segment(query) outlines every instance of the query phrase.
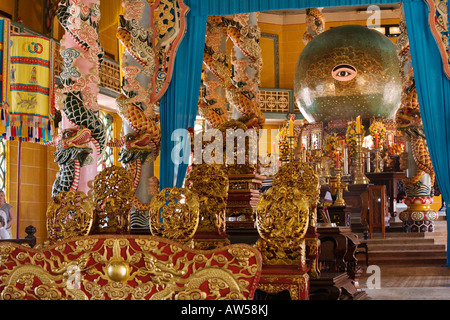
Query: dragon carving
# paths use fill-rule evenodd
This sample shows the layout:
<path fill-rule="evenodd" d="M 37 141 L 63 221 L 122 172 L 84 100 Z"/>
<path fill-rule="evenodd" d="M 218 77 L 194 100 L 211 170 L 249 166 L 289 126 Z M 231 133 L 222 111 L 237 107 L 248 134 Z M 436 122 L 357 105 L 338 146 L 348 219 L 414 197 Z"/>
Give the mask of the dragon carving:
<path fill-rule="evenodd" d="M 303 36 L 303 41 L 305 45 L 309 43 L 314 37 L 320 34 L 324 31 L 325 27 L 325 19 L 322 13 L 319 9 L 315 8 L 310 8 L 306 10 L 306 31 Z"/>
<path fill-rule="evenodd" d="M 208 16 L 207 33 L 203 60 L 206 69 L 214 75 L 215 79 L 204 81 L 207 90 L 207 94 L 199 106 L 200 113 L 212 127 L 216 128 L 230 120 L 226 104 L 228 102 L 235 107 L 242 117 L 240 121 L 246 124 L 247 128 L 261 128 L 265 121 L 265 117 L 259 107 L 259 78 L 262 62 L 259 41 L 260 33 L 259 28 L 248 25 L 249 14 L 237 14 L 230 17 Z M 238 59 L 235 54 L 232 58 L 233 73 L 227 65 L 227 59 L 220 47 L 224 37 L 230 38 L 234 45 L 247 59 Z M 225 90 L 225 96 L 218 94 L 219 87 Z"/>
<path fill-rule="evenodd" d="M 396 111 L 395 120 L 397 129 L 403 132 L 406 137 L 410 139 L 411 143 L 411 149 L 412 155 L 417 166 L 417 170 L 414 176 L 405 180 L 407 184 L 417 184 L 425 174 L 429 175 L 431 179 L 430 185 L 434 186 L 435 175 L 427 145 L 421 116 L 414 76 L 413 68 L 411 62 L 411 57 L 409 51 L 409 43 L 406 32 L 402 32 L 401 36 L 397 42 L 398 53 L 403 69 L 406 71 L 403 82 L 403 87 L 400 108 Z M 403 20 L 400 26 L 403 30 L 407 29 Z"/>
<path fill-rule="evenodd" d="M 59 165 L 61 169 L 53 185 L 52 196 L 54 197 L 63 192 L 72 191 L 76 191 L 78 187 L 80 167 L 84 165 L 87 160 L 90 153 L 92 153 L 92 149 L 88 144 L 91 139 L 91 135 L 90 130 L 84 128 L 80 130 L 74 129 L 66 129 L 61 133 L 60 140 L 57 146 L 55 154 L 55 160 Z"/>
<path fill-rule="evenodd" d="M 102 154 L 106 146 L 106 129 L 99 117 L 99 108 L 97 102 L 97 84 L 99 80 L 99 70 L 103 62 L 104 52 L 99 42 L 98 33 L 98 22 L 100 14 L 99 1 L 91 0 L 87 1 L 77 0 L 62 0 L 59 4 L 56 14 L 59 22 L 66 32 L 61 41 L 60 52 L 63 59 L 63 64 L 60 76 L 61 83 L 58 88 L 55 99 L 57 107 L 65 118 L 70 128 L 63 128 L 63 133 L 52 142 L 57 144 L 56 156 L 55 161 L 60 165 L 60 171 L 53 187 L 53 196 L 63 191 L 74 190 L 78 188 L 80 166 L 93 164 L 92 159 L 89 155 L 95 152 L 97 157 Z M 88 144 L 94 145 L 95 151 Z"/>
<path fill-rule="evenodd" d="M 143 165 L 154 161 L 159 154 L 161 134 L 159 123 L 159 116 L 155 111 L 156 103 L 165 92 L 170 82 L 176 50 L 184 34 L 185 22 L 185 15 L 188 9 L 181 0 L 162 1 L 158 0 L 149 2 L 141 0 L 124 0 L 122 4 L 124 8 L 124 14 L 120 16 L 120 25 L 117 32 L 117 37 L 126 50 L 121 60 L 121 68 L 123 72 L 122 94 L 115 100 L 120 116 L 133 132 L 126 132 L 118 144 L 121 148 L 119 159 L 133 178 L 133 187 L 135 192 L 132 198 L 133 207 L 138 211 L 145 212 L 149 210 L 149 202 L 138 198 L 138 188 L 148 188 L 145 184 L 140 184 L 140 180 L 153 178 L 150 173 L 144 174 Z"/>

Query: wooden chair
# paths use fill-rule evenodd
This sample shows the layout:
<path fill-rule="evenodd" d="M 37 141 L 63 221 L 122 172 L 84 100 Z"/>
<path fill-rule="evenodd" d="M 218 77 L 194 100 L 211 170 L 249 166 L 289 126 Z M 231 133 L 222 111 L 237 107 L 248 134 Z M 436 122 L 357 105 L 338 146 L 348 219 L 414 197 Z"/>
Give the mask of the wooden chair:
<path fill-rule="evenodd" d="M 381 231 L 381 232 L 385 238 L 385 218 L 388 211 L 387 207 L 388 205 L 387 197 L 386 192 L 386 185 L 370 185 L 369 190 L 369 217 L 368 221 L 369 227 L 369 233 L 371 237 L 374 231 Z"/>

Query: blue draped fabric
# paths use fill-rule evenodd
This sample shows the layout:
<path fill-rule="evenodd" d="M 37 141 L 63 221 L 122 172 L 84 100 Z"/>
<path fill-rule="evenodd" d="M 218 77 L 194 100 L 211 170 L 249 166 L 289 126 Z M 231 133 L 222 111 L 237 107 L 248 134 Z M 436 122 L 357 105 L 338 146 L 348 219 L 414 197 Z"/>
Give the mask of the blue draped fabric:
<path fill-rule="evenodd" d="M 190 1 L 191 13 L 198 16 L 205 15 L 224 15 L 272 10 L 295 9 L 310 8 L 348 6 L 374 4 L 381 4 L 398 3 L 403 1 L 387 0 L 314 0 L 193 0 Z"/>
<path fill-rule="evenodd" d="M 450 139 L 450 128 L 449 124 L 450 116 L 450 81 L 444 73 L 442 65 L 442 59 L 439 53 L 437 45 L 433 36 L 429 28 L 427 4 L 423 1 L 404 3 L 404 9 L 408 35 L 410 40 L 410 46 L 412 61 L 420 108 L 429 150 L 436 176 L 443 200 L 446 204 L 447 208 L 450 208 L 450 146 L 448 142 Z M 447 227 L 448 244 L 450 244 L 450 225 L 448 222 Z M 450 266 L 450 251 L 447 249 L 447 266 Z"/>
<path fill-rule="evenodd" d="M 197 110 L 201 79 L 206 28 L 206 17 L 189 15 L 187 20 L 186 33 L 179 47 L 176 55 L 173 73 L 171 82 L 165 94 L 161 99 L 160 104 L 161 145 L 160 158 L 160 189 L 182 186 L 185 177 L 188 164 L 189 149 L 187 135 L 183 136 L 178 135 L 174 137 L 175 141 L 172 141 L 172 134 L 180 129 L 185 132 L 190 127 L 194 127 Z M 185 143 L 180 153 L 174 156 L 182 159 L 178 161 L 173 161 L 173 152 L 181 143 Z M 189 6 L 189 1 L 184 2 Z"/>
<path fill-rule="evenodd" d="M 450 117 L 450 109 L 449 100 L 450 84 L 443 71 L 441 58 L 435 41 L 429 29 L 428 22 L 428 9 L 424 0 L 405 0 L 401 1 L 389 0 L 184 0 L 190 9 L 186 19 L 187 31 L 177 53 L 172 81 L 165 95 L 161 100 L 161 127 L 162 131 L 161 146 L 160 189 L 182 185 L 188 164 L 184 162 L 176 163 L 172 161 L 173 151 L 176 146 L 180 146 L 180 139 L 184 141 L 185 148 L 187 142 L 186 137 L 178 137 L 178 141 L 172 141 L 172 133 L 177 129 L 185 129 L 193 127 L 197 111 L 206 27 L 206 19 L 208 15 L 226 15 L 240 13 L 288 9 L 376 4 L 383 4 L 403 2 L 411 47 L 411 53 L 426 136 L 438 183 L 446 204 L 450 207 L 450 149 L 446 142 L 450 140 L 450 131 L 447 127 L 447 122 Z M 448 251 L 447 264 L 449 264 L 450 256 Z"/>

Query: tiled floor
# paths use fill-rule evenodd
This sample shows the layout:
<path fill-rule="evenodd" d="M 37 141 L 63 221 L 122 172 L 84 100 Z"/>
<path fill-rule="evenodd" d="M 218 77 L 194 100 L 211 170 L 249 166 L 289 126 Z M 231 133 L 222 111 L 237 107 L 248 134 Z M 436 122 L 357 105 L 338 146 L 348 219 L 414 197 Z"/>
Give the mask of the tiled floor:
<path fill-rule="evenodd" d="M 450 300 L 450 267 L 443 267 L 439 266 L 431 267 L 400 267 L 390 266 L 388 267 L 380 267 L 380 275 L 379 280 L 380 288 L 374 288 L 377 283 L 374 277 L 375 273 L 367 273 L 364 266 L 363 271 L 359 279 L 360 288 L 366 292 L 372 300 Z"/>

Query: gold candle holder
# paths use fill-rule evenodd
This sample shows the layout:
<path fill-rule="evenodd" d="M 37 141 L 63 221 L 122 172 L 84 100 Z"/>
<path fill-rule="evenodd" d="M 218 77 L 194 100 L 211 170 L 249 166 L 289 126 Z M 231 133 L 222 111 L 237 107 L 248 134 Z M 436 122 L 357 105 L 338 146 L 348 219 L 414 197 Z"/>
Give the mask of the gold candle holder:
<path fill-rule="evenodd" d="M 381 172 L 379 168 L 380 166 L 380 159 L 381 161 L 380 153 L 381 149 L 379 148 L 374 148 L 373 151 L 374 149 L 375 157 L 375 168 L 374 172 L 376 173 L 380 173 Z"/>
<path fill-rule="evenodd" d="M 356 150 L 356 168 L 354 177 L 353 182 L 353 184 L 367 184 L 369 183 L 369 179 L 365 176 L 364 169 L 364 163 L 362 149 L 362 134 L 357 132 L 356 137 L 356 143 L 357 141 Z"/>
<path fill-rule="evenodd" d="M 287 139 L 288 137 L 289 152 L 289 156 L 288 161 L 291 162 L 294 160 L 294 136 L 288 136 Z"/>
<path fill-rule="evenodd" d="M 335 168 L 336 182 L 336 200 L 334 201 L 333 206 L 346 206 L 345 199 L 344 201 L 343 194 L 343 189 L 347 190 L 347 184 L 342 182 L 342 169 L 338 168 Z"/>

